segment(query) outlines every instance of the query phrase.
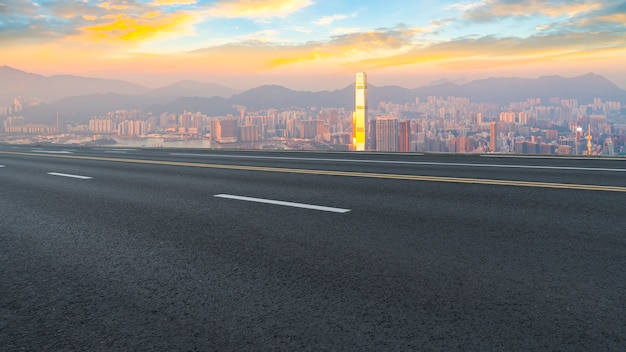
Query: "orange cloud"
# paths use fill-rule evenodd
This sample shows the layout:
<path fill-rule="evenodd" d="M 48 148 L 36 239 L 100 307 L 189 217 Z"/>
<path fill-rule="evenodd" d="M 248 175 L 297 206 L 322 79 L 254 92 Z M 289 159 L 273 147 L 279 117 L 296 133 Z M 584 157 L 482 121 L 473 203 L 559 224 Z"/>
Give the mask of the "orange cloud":
<path fill-rule="evenodd" d="M 157 11 L 145 14 L 140 17 L 132 17 L 125 15 L 106 16 L 107 19 L 112 19 L 107 23 L 91 26 L 83 28 L 83 32 L 87 38 L 95 40 L 122 41 L 139 41 L 149 39 L 161 34 L 181 31 L 191 22 L 193 22 L 193 15 L 182 12 L 168 14 Z"/>

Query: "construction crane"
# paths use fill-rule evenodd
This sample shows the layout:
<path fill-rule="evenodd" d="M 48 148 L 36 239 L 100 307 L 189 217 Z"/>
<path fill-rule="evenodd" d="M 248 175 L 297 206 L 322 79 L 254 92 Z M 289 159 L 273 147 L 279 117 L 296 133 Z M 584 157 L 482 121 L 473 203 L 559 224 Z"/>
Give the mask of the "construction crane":
<path fill-rule="evenodd" d="M 587 150 L 586 155 L 593 155 L 592 150 L 592 137 L 591 135 L 590 122 L 588 128 L 587 141 L 588 139 L 587 146 Z"/>

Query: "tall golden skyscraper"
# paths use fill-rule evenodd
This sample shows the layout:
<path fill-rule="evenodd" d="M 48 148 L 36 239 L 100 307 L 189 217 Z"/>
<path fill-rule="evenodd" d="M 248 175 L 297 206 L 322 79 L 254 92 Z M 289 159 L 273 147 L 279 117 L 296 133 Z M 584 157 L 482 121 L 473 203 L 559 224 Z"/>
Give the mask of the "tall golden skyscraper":
<path fill-rule="evenodd" d="M 367 108 L 367 78 L 366 73 L 362 72 L 356 73 L 355 100 L 355 110 L 353 113 L 353 149 L 356 151 L 364 151 L 366 143 L 366 130 L 368 113 Z"/>

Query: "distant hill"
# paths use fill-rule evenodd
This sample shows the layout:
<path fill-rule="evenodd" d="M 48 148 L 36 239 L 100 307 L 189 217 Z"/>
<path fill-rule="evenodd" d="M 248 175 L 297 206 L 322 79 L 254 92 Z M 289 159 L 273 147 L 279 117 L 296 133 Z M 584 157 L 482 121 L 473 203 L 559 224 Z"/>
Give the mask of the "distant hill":
<path fill-rule="evenodd" d="M 282 109 L 293 107 L 310 107 L 314 106 L 341 107 L 345 105 L 344 99 L 348 98 L 348 95 L 353 94 L 352 91 L 348 94 L 342 90 L 332 92 L 326 91 L 317 92 L 303 91 L 297 91 L 276 85 L 265 85 L 245 91 L 232 97 L 229 99 L 232 104 L 245 106 L 249 110 L 255 110 L 275 108 Z M 349 103 L 353 98 L 348 99 Z"/>
<path fill-rule="evenodd" d="M 21 115 L 38 122 L 53 122 L 57 112 L 61 112 L 67 120 L 83 123 L 94 116 L 121 109 L 138 109 L 158 115 L 164 112 L 179 113 L 185 111 L 200 112 L 210 116 L 222 116 L 230 113 L 237 114 L 237 106 L 245 106 L 248 111 L 271 109 L 287 109 L 293 107 L 335 107 L 350 110 L 354 108 L 354 85 L 349 85 L 342 89 L 331 91 L 298 91 L 277 85 L 264 85 L 233 95 L 234 90 L 220 85 L 190 81 L 182 81 L 152 91 L 129 82 L 67 76 L 46 77 L 0 66 L 0 97 L 32 96 L 47 100 L 60 95 L 57 100 L 35 107 L 26 107 Z M 626 103 L 626 92 L 601 75 L 590 74 L 569 78 L 557 76 L 547 76 L 536 79 L 518 78 L 492 78 L 473 81 L 463 84 L 448 82 L 412 89 L 395 86 L 368 86 L 368 104 L 374 109 L 382 100 L 397 103 L 415 102 L 418 97 L 424 102 L 428 96 L 448 97 L 453 96 L 470 98 L 474 102 L 483 102 L 504 105 L 514 102 L 524 101 L 529 98 L 540 98 L 547 103 L 550 97 L 577 99 L 580 104 L 591 103 L 595 97 Z"/>
<path fill-rule="evenodd" d="M 417 95 L 426 96 L 430 93 L 438 92 L 434 95 L 451 95 L 467 97 L 476 102 L 489 102 L 503 104 L 525 100 L 529 98 L 542 98 L 546 103 L 550 97 L 557 97 L 571 99 L 578 99 L 579 103 L 583 104 L 592 102 L 594 98 L 599 97 L 605 100 L 614 100 L 626 102 L 626 91 L 621 89 L 604 77 L 592 73 L 571 78 L 557 76 L 546 76 L 536 79 L 514 78 L 492 78 L 473 81 L 463 85 L 450 84 L 425 87 L 413 90 Z"/>
<path fill-rule="evenodd" d="M 143 110 L 149 104 L 154 102 L 155 98 L 141 96 L 134 96 L 112 93 L 97 94 L 86 96 L 78 96 L 65 98 L 55 102 L 50 105 L 57 110 L 68 114 L 71 113 L 88 114 L 92 111 L 98 111 L 103 113 L 116 110 L 129 110 L 136 109 Z"/>
<path fill-rule="evenodd" d="M 89 78 L 69 75 L 45 76 L 29 73 L 6 66 L 0 66 L 0 105 L 10 105 L 15 97 L 36 98 L 41 99 L 42 102 L 48 103 L 71 96 L 112 93 L 128 95 L 142 94 L 147 93 L 149 89 L 140 85 L 120 80 L 105 79 L 99 78 Z"/>
<path fill-rule="evenodd" d="M 122 80 L 118 80 L 64 75 L 46 76 L 30 73 L 6 66 L 0 66 L 0 105 L 6 105 L 11 104 L 14 98 L 19 97 L 40 99 L 45 103 L 50 103 L 67 97 L 110 93 L 126 95 L 146 95 L 150 97 L 168 98 L 172 100 L 182 97 L 211 97 L 218 96 L 227 98 L 240 92 L 234 89 L 213 83 L 202 83 L 189 80 L 185 80 L 152 90 L 143 86 Z"/>
<path fill-rule="evenodd" d="M 216 97 L 228 98 L 235 94 L 240 93 L 237 90 L 213 83 L 204 83 L 188 80 L 184 80 L 154 90 L 146 94 L 149 96 L 174 98 L 187 97 L 203 97 L 207 98 Z"/>

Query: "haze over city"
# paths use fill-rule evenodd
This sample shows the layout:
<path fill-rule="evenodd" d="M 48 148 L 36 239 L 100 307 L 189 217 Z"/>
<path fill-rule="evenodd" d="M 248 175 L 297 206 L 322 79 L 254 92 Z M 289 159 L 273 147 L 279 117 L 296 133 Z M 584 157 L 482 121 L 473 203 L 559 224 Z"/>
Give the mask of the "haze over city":
<path fill-rule="evenodd" d="M 503 1 L 499 0 L 426 2 L 336 1 L 291 0 L 201 1 L 188 0 L 66 1 L 51 2 L 3 0 L 0 4 L 0 43 L 3 49 L 0 64 L 46 75 L 69 74 L 130 80 L 153 88 L 184 79 L 219 83 L 238 89 L 246 89 L 263 84 L 280 84 L 291 88 L 314 90 L 342 88 L 349 84 L 354 71 L 367 71 L 375 85 L 398 85 L 413 88 L 438 80 L 477 79 L 498 76 L 536 77 L 554 74 L 573 76 L 593 72 L 604 76 L 626 89 L 626 4 L 616 1 Z"/>

